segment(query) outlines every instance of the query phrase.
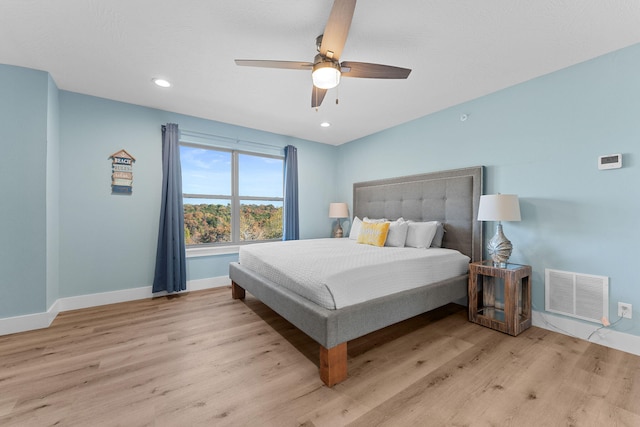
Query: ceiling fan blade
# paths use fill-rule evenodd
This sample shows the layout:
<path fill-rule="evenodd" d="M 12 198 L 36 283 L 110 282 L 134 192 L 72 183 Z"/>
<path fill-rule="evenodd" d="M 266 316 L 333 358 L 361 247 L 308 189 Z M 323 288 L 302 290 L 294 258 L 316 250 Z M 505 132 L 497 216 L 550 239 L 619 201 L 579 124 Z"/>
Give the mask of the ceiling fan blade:
<path fill-rule="evenodd" d="M 311 104 L 312 108 L 316 108 L 320 106 L 327 92 L 327 89 L 321 89 L 314 86 L 312 88 L 312 93 Z"/>
<path fill-rule="evenodd" d="M 352 20 L 356 4 L 356 0 L 335 0 L 327 23 L 322 38 L 322 42 L 320 48 L 320 54 L 335 60 L 339 60 L 344 47 Z"/>
<path fill-rule="evenodd" d="M 389 79 L 405 79 L 409 76 L 411 69 L 404 68 L 386 65 L 368 63 L 358 62 L 353 62 L 345 61 L 340 64 L 342 77 L 370 78 Z"/>
<path fill-rule="evenodd" d="M 250 60 L 236 59 L 235 62 L 238 66 L 247 66 L 269 68 L 287 69 L 304 70 L 311 70 L 314 64 L 309 62 L 288 61 L 266 60 Z"/>

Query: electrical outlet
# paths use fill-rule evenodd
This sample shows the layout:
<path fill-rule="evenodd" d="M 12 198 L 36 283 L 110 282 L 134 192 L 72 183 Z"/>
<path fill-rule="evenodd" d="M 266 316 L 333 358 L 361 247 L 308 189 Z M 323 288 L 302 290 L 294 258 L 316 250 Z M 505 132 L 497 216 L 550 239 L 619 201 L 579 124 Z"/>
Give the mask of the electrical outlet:
<path fill-rule="evenodd" d="M 619 302 L 618 305 L 618 316 L 622 318 L 626 318 L 631 319 L 632 317 L 632 304 L 625 303 Z"/>

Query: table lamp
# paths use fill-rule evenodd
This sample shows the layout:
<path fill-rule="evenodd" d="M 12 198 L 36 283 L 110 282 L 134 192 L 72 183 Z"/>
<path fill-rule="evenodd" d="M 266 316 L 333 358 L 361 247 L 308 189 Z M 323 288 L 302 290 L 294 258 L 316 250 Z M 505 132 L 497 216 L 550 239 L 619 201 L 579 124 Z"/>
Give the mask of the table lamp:
<path fill-rule="evenodd" d="M 512 252 L 513 246 L 503 233 L 501 221 L 520 221 L 521 217 L 519 203 L 517 195 L 503 194 L 495 195 L 481 195 L 480 200 L 477 219 L 480 221 L 498 221 L 496 233 L 488 243 L 487 248 L 495 266 L 505 268 Z"/>
<path fill-rule="evenodd" d="M 341 226 L 341 218 L 349 218 L 348 207 L 346 203 L 330 203 L 329 214 L 329 218 L 337 218 L 337 226 L 333 234 L 333 238 L 343 238 L 343 230 Z"/>

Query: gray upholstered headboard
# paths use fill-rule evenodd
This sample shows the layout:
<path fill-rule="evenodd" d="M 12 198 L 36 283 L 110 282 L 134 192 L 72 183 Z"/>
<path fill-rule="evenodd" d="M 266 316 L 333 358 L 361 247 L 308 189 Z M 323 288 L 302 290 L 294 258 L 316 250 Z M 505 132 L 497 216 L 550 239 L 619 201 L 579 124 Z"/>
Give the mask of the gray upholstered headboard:
<path fill-rule="evenodd" d="M 482 260 L 482 227 L 480 222 L 476 220 L 480 196 L 483 188 L 483 167 L 479 166 L 382 180 L 354 183 L 353 188 L 353 214 L 361 219 L 366 216 L 370 218 L 386 218 L 392 220 L 402 217 L 407 220 L 422 221 L 438 220 L 444 222 L 446 231 L 442 247 L 455 249 L 471 257 L 472 261 Z"/>

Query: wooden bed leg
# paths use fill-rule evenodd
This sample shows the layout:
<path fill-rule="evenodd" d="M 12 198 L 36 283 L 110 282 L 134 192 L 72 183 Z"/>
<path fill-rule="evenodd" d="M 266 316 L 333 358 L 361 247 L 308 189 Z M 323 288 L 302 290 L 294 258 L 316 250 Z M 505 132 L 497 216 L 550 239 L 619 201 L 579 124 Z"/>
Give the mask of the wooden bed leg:
<path fill-rule="evenodd" d="M 328 349 L 321 345 L 320 348 L 320 378 L 329 388 L 347 378 L 347 343 L 345 342 Z"/>
<path fill-rule="evenodd" d="M 232 292 L 232 298 L 235 299 L 245 299 L 245 289 L 241 287 L 236 283 L 232 281 L 232 286 L 231 284 Z"/>

